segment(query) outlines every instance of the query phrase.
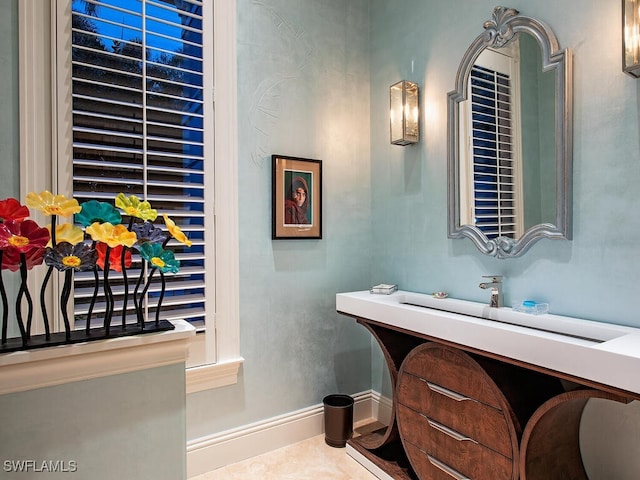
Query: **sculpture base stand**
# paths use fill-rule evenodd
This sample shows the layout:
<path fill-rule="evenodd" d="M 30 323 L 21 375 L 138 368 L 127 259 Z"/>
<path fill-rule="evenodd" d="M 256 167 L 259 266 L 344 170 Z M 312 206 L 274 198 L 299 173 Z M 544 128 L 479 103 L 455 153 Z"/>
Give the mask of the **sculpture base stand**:
<path fill-rule="evenodd" d="M 156 326 L 155 322 L 146 322 L 143 329 L 139 324 L 129 324 L 124 327 L 120 324 L 111 326 L 108 335 L 104 327 L 91 328 L 88 334 L 85 329 L 75 330 L 71 331 L 70 339 L 67 341 L 65 332 L 61 332 L 51 333 L 48 341 L 44 334 L 31 336 L 26 345 L 24 345 L 21 337 L 7 339 L 6 343 L 0 345 L 0 354 L 4 353 L 71 344 L 121 337 L 152 333 L 171 330 L 175 328 L 173 324 L 166 320 L 161 320 Z"/>

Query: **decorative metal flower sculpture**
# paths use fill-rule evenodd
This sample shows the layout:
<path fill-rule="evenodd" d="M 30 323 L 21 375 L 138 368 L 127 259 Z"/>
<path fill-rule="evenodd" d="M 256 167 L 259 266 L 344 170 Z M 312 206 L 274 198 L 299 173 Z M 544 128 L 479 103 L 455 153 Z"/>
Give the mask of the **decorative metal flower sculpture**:
<path fill-rule="evenodd" d="M 152 224 L 159 214 L 149 203 L 133 195 L 127 196 L 120 192 L 115 198 L 115 207 L 109 203 L 91 200 L 79 205 L 76 200 L 44 191 L 38 194 L 32 192 L 27 195 L 25 206 L 12 197 L 0 201 L 0 295 L 2 302 L 2 345 L 6 344 L 9 305 L 2 275 L 2 271 L 20 272 L 20 287 L 16 300 L 15 311 L 23 347 L 28 349 L 33 313 L 33 302 L 27 286 L 27 271 L 44 262 L 48 268 L 41 287 L 40 301 L 46 340 L 51 340 L 45 292 L 54 269 L 64 274 L 64 282 L 60 299 L 60 308 L 65 327 L 65 342 L 72 341 L 71 324 L 68 314 L 68 305 L 72 288 L 74 272 L 93 271 L 94 277 L 93 293 L 86 320 L 85 339 L 89 339 L 91 319 L 102 283 L 105 305 L 102 330 L 109 336 L 115 305 L 114 293 L 110 284 L 109 271 L 115 271 L 122 275 L 124 282 L 122 309 L 122 332 L 127 328 L 126 319 L 129 292 L 127 270 L 135 263 L 134 254 L 143 261 L 133 296 L 139 334 L 145 327 L 143 301 L 152 283 L 152 278 L 157 270 L 161 278 L 160 294 L 156 308 L 155 326 L 158 325 L 161 306 L 166 288 L 165 274 L 178 272 L 180 263 L 172 251 L 166 248 L 171 237 L 188 246 L 192 243 L 167 215 L 163 215 L 168 233 Z M 30 218 L 29 208 L 37 209 L 51 218 L 51 224 L 42 228 Z M 56 224 L 59 216 L 65 217 L 74 216 L 76 224 L 70 223 Z M 22 314 L 23 299 L 28 307 L 26 326 Z M 138 293 L 146 274 L 147 278 L 142 293 Z M 123 224 L 123 216 L 128 218 L 128 225 Z M 100 283 L 99 270 L 103 272 Z"/>

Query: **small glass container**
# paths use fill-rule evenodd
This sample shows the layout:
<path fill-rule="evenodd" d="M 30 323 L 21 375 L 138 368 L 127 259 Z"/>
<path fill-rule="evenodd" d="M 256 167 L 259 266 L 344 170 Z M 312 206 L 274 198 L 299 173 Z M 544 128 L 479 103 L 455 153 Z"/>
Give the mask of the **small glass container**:
<path fill-rule="evenodd" d="M 523 300 L 512 307 L 514 311 L 535 315 L 547 314 L 549 310 L 549 303 L 538 303 L 534 301 L 530 300 Z"/>

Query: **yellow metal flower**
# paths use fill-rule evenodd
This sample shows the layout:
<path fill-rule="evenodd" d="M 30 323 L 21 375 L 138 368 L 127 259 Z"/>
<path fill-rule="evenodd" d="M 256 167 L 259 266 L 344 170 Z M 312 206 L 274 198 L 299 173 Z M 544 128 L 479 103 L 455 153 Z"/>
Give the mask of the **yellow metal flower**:
<path fill-rule="evenodd" d="M 70 223 L 64 223 L 66 224 L 56 225 L 56 233 L 55 237 L 57 242 L 66 242 L 72 245 L 76 245 L 84 240 L 84 232 L 81 228 L 74 225 Z M 50 233 L 51 231 L 51 226 L 46 226 Z M 52 247 L 52 242 L 50 241 L 47 246 Z"/>
<path fill-rule="evenodd" d="M 67 217 L 80 212 L 81 208 L 78 203 L 78 201 L 72 198 L 70 199 L 63 195 L 54 195 L 50 192 L 45 190 L 38 194 L 31 192 L 26 195 L 26 205 L 31 208 L 34 208 L 49 216 L 53 215 Z"/>
<path fill-rule="evenodd" d="M 166 214 L 163 214 L 163 217 L 168 230 L 171 235 L 178 241 L 190 247 L 192 246 L 192 241 L 187 238 L 180 228 L 176 225 L 174 221 L 169 218 Z"/>
<path fill-rule="evenodd" d="M 123 193 L 119 193 L 115 199 L 115 206 L 123 210 L 126 215 L 133 217 L 139 218 L 146 221 L 154 221 L 158 215 L 157 210 L 153 209 L 148 201 L 141 201 L 137 196 L 133 195 L 128 197 Z"/>
<path fill-rule="evenodd" d="M 122 245 L 127 247 L 131 247 L 137 242 L 137 236 L 134 232 L 130 232 L 124 225 L 113 225 L 109 223 L 102 223 L 96 222 L 86 228 L 86 232 L 90 235 L 93 240 L 97 242 L 102 242 L 113 248 Z"/>

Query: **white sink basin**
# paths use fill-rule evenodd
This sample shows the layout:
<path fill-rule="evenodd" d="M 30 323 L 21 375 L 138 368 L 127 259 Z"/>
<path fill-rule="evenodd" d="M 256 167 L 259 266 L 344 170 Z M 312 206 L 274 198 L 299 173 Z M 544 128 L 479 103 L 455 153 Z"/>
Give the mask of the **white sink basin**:
<path fill-rule="evenodd" d="M 629 328 L 604 323 L 549 314 L 535 315 L 516 311 L 509 307 L 493 308 L 481 303 L 450 298 L 438 299 L 430 295 L 413 293 L 402 293 L 398 299 L 398 303 L 413 305 L 476 317 L 534 329 L 583 339 L 597 343 L 605 342 L 629 333 Z"/>
<path fill-rule="evenodd" d="M 509 307 L 491 308 L 486 304 L 449 298 L 443 299 L 434 298 L 430 295 L 399 291 L 389 295 L 377 295 L 363 291 L 336 294 L 336 308 L 338 312 L 358 318 L 366 319 L 397 330 L 421 335 L 428 339 L 438 339 L 473 349 L 535 365 L 557 372 L 615 387 L 640 394 L 640 329 L 601 322 L 550 314 L 534 315 L 515 311 Z"/>

